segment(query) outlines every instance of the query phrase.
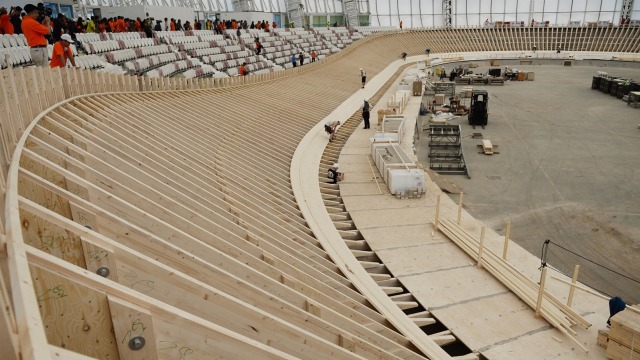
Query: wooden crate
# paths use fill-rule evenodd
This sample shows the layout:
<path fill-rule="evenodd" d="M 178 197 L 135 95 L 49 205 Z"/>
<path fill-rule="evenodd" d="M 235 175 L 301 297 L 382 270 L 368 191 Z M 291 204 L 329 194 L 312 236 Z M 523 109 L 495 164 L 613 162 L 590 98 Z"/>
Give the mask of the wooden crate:
<path fill-rule="evenodd" d="M 607 330 L 600 330 L 598 331 L 597 342 L 597 346 L 607 349 L 609 338 L 608 339 L 609 331 Z"/>
<path fill-rule="evenodd" d="M 640 313 L 635 312 L 627 309 L 617 314 L 611 318 L 611 327 L 609 333 L 609 340 L 606 353 L 607 357 L 613 360 L 640 360 Z"/>

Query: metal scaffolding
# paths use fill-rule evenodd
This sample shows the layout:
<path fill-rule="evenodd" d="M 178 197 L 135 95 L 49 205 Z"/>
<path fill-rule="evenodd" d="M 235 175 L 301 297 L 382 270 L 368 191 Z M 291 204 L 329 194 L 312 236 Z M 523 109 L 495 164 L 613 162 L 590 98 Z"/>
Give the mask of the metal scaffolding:
<path fill-rule="evenodd" d="M 634 1 L 635 0 L 624 0 L 622 5 L 621 14 L 621 23 L 628 23 L 631 18 L 631 13 L 633 9 Z"/>
<path fill-rule="evenodd" d="M 443 8 L 444 22 L 444 26 L 450 28 L 452 27 L 452 0 L 443 0 Z"/>
<path fill-rule="evenodd" d="M 346 26 L 359 26 L 360 24 L 359 18 L 360 12 L 359 5 L 357 0 L 343 0 L 343 7 L 344 15 L 346 23 Z"/>
<path fill-rule="evenodd" d="M 289 21 L 289 23 L 293 23 L 295 27 L 303 27 L 304 25 L 305 9 L 303 4 L 301 0 L 286 0 L 286 10 Z"/>

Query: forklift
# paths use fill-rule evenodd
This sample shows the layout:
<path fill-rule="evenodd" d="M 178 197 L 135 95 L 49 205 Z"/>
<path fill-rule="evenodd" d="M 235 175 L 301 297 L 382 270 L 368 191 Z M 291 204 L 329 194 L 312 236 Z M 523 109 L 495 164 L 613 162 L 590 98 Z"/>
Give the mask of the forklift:
<path fill-rule="evenodd" d="M 488 92 L 485 90 L 473 90 L 472 93 L 471 100 L 468 117 L 469 125 L 473 125 L 474 130 L 476 125 L 482 126 L 483 130 L 488 122 Z"/>

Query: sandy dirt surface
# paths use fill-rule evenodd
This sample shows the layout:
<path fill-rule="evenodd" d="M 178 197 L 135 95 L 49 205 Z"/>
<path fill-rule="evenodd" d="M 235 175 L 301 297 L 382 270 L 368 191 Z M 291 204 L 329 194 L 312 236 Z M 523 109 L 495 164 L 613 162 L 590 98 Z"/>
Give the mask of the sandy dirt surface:
<path fill-rule="evenodd" d="M 640 70 L 596 67 L 524 66 L 518 68 L 536 73 L 535 81 L 509 82 L 504 86 L 474 86 L 489 91 L 489 124 L 485 129 L 469 127 L 466 117 L 455 119 L 450 123 L 462 125 L 464 154 L 471 173 L 471 180 L 461 176 L 443 176 L 464 191 L 465 209 L 503 235 L 506 221 L 511 221 L 511 239 L 539 257 L 544 239 L 551 239 L 548 262 L 554 269 L 570 275 L 575 264 L 581 265 L 579 280 L 610 296 L 621 296 L 627 303 L 640 303 L 640 230 L 640 128 L 640 110 L 628 107 L 620 100 L 590 88 L 592 77 L 597 71 L 640 79 Z M 481 141 L 470 137 L 473 132 L 480 132 L 498 146 L 500 154 L 491 156 L 481 155 L 476 147 Z M 427 164 L 428 138 L 425 133 L 417 147 L 420 161 Z M 487 68 L 478 68 L 476 72 L 484 72 Z M 450 194 L 457 202 L 458 194 Z"/>

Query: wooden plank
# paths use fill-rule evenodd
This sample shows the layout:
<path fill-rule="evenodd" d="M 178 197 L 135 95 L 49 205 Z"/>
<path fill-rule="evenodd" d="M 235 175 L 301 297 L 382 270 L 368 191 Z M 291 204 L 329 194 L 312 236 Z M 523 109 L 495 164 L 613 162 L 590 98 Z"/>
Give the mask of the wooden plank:
<path fill-rule="evenodd" d="M 158 327 L 156 331 L 158 342 L 162 345 L 158 351 L 166 351 L 165 358 L 178 358 L 183 357 L 187 351 L 180 352 L 181 349 L 192 349 L 194 354 L 202 354 L 203 359 L 219 357 L 223 359 L 250 358 L 254 357 L 268 359 L 296 359 L 294 357 L 261 343 L 252 340 L 242 335 L 230 331 L 215 324 L 203 320 L 189 313 L 155 300 L 143 294 L 136 293 L 116 283 L 106 282 L 100 277 L 74 267 L 68 267 L 62 260 L 48 255 L 36 249 L 29 249 L 29 261 L 40 267 L 44 267 L 66 278 L 73 278 L 77 284 L 97 291 L 106 292 L 128 301 L 140 307 L 149 309 L 154 315 L 154 324 Z"/>
<path fill-rule="evenodd" d="M 633 350 L 615 341 L 610 339 L 607 346 L 606 355 L 608 359 L 615 360 L 640 360 L 640 352 L 638 352 L 636 346 Z"/>
<path fill-rule="evenodd" d="M 608 334 L 609 334 L 609 330 L 598 330 L 597 342 L 597 346 L 601 347 L 605 349 L 606 349 L 609 341 Z"/>
<path fill-rule="evenodd" d="M 106 295 L 82 286 L 73 281 L 36 266 L 31 266 L 34 288 L 45 326 L 48 342 L 53 345 L 96 358 L 117 358 L 118 352 L 116 341 L 113 332 Z M 60 321 L 61 317 L 65 321 Z"/>
<path fill-rule="evenodd" d="M 4 357 L 6 356 L 7 360 L 18 360 L 20 359 L 16 321 L 13 312 L 13 307 L 8 292 L 9 288 L 5 282 L 5 274 L 3 274 L 3 266 L 0 266 L 0 348 Z M 4 265 L 5 259 L 1 258 L 6 255 L 0 255 L 0 264 Z M 0 233 L 0 243 L 4 244 L 4 235 Z"/>
<path fill-rule="evenodd" d="M 26 243 L 52 254 L 81 267 L 85 267 L 82 245 L 79 238 L 70 236 L 65 230 L 42 222 L 20 211 L 22 232 Z M 61 197 L 28 181 L 20 181 L 18 191 L 29 199 L 69 218 L 72 216 L 68 201 Z M 49 171 L 44 167 L 24 158 L 21 165 L 41 175 L 45 179 L 66 188 L 65 179 L 54 172 Z M 65 163 L 60 158 L 48 155 L 50 159 L 58 163 Z M 31 149 L 42 154 L 42 149 L 32 144 Z"/>
<path fill-rule="evenodd" d="M 111 315 L 116 342 L 121 360 L 150 359 L 158 358 L 157 348 L 152 317 L 149 310 L 136 305 L 112 295 L 108 295 L 108 302 Z"/>
<path fill-rule="evenodd" d="M 88 356 L 75 352 L 53 345 L 46 345 L 49 347 L 51 358 L 53 360 L 59 359 L 60 360 L 91 360 L 95 358 Z"/>
<path fill-rule="evenodd" d="M 637 352 L 640 352 L 640 314 L 625 309 L 625 310 L 615 315 L 611 318 L 611 327 L 609 333 L 609 339 L 625 347 L 632 349 Z"/>

